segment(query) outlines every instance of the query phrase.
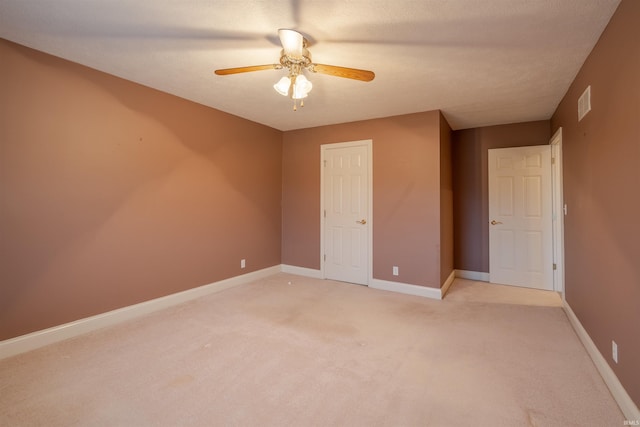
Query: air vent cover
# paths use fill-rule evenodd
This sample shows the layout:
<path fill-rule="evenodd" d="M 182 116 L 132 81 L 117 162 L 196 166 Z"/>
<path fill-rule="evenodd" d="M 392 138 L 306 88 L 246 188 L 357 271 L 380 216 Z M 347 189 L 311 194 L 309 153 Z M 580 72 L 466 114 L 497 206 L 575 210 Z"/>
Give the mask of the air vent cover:
<path fill-rule="evenodd" d="M 590 94 L 590 87 L 589 85 L 580 97 L 578 101 L 578 121 L 581 121 L 585 116 L 591 109 Z"/>

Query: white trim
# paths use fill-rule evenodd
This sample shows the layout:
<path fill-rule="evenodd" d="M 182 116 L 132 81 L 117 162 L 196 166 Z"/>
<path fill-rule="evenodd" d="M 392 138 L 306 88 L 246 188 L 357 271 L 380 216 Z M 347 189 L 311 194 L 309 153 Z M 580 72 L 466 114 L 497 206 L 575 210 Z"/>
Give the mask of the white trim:
<path fill-rule="evenodd" d="M 443 298 L 452 284 L 456 276 L 456 271 L 452 270 L 450 274 L 443 284 L 440 291 L 441 291 L 441 298 Z"/>
<path fill-rule="evenodd" d="M 456 276 L 454 269 L 445 281 L 441 289 L 402 283 L 373 279 L 369 281 L 368 287 L 375 289 L 383 290 L 437 299 L 441 299 L 453 282 Z M 282 264 L 281 269 L 282 272 L 311 278 L 324 279 L 322 271 L 313 269 Z"/>
<path fill-rule="evenodd" d="M 367 147 L 368 165 L 368 216 L 367 220 L 368 224 L 368 262 L 367 283 L 364 285 L 369 285 L 373 279 L 373 225 L 374 227 L 373 216 L 373 158 L 372 139 L 361 140 L 346 142 L 321 144 L 321 161 L 320 170 L 321 174 L 320 181 L 321 185 L 320 190 L 320 263 L 321 267 L 320 271 L 322 279 L 326 278 L 324 266 L 325 242 L 325 224 L 324 211 L 325 207 L 324 194 L 325 190 L 324 185 L 324 169 L 323 164 L 325 160 L 325 152 L 329 149 L 354 147 L 357 146 L 363 146 Z"/>
<path fill-rule="evenodd" d="M 6 340 L 0 342 L 0 360 L 93 331 L 129 320 L 166 308 L 173 306 L 213 293 L 273 275 L 281 271 L 281 265 L 271 267 L 226 279 L 206 285 L 165 296 L 96 315 Z"/>
<path fill-rule="evenodd" d="M 463 270 L 455 270 L 456 277 L 459 278 L 471 280 L 489 282 L 490 276 L 489 278 L 489 273 Z"/>
<path fill-rule="evenodd" d="M 281 266 L 281 272 L 285 273 L 302 276 L 312 278 L 319 279 L 323 278 L 321 270 L 307 268 L 289 265 L 283 264 Z"/>
<path fill-rule="evenodd" d="M 588 353 L 614 398 L 627 420 L 640 420 L 640 411 L 626 391 L 615 374 L 586 331 L 575 314 L 566 301 L 564 301 L 564 309 L 572 326 Z"/>
<path fill-rule="evenodd" d="M 564 211 L 563 184 L 563 171 L 562 148 L 562 127 L 559 127 L 551 139 L 550 143 L 554 160 L 552 164 L 552 206 L 554 219 L 552 224 L 553 238 L 553 261 L 557 268 L 553 272 L 553 281 L 554 291 L 559 292 L 564 296 Z"/>
<path fill-rule="evenodd" d="M 417 296 L 427 297 L 428 298 L 441 300 L 442 296 L 441 289 L 415 285 L 388 281 L 377 279 L 372 279 L 369 284 L 370 288 L 395 292 Z"/>
<path fill-rule="evenodd" d="M 434 299 L 442 299 L 456 277 L 457 270 L 453 270 L 444 283 L 441 289 L 402 283 L 373 279 L 369 281 L 368 287 L 383 290 L 407 294 L 426 297 Z M 281 269 L 282 272 L 311 278 L 324 279 L 321 270 L 313 269 L 282 264 Z"/>

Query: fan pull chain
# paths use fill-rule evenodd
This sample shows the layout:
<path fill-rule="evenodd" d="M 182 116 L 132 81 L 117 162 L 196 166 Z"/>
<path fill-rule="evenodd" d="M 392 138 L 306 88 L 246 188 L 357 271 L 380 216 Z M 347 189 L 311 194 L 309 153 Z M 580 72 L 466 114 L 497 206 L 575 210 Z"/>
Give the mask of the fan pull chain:
<path fill-rule="evenodd" d="M 295 111 L 297 111 L 297 100 L 294 100 L 294 104 L 293 109 Z M 300 107 L 304 107 L 304 100 L 301 100 Z"/>

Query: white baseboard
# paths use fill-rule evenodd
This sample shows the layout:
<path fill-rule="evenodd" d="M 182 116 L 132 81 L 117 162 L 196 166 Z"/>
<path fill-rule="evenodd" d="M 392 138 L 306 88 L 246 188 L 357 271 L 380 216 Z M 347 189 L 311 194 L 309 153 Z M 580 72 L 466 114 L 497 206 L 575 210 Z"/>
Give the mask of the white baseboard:
<path fill-rule="evenodd" d="M 488 273 L 463 270 L 455 270 L 456 277 L 464 279 L 479 281 L 489 282 L 490 277 Z"/>
<path fill-rule="evenodd" d="M 377 289 L 425 297 L 435 299 L 442 299 L 441 289 L 415 285 L 381 280 L 377 279 L 372 279 L 369 285 L 369 287 Z"/>
<path fill-rule="evenodd" d="M 289 265 L 283 264 L 282 263 L 281 268 L 282 272 L 311 278 L 322 279 L 322 274 L 321 270 L 307 268 Z"/>
<path fill-rule="evenodd" d="M 371 288 L 396 292 L 435 299 L 442 299 L 442 297 L 455 278 L 455 272 L 452 272 L 445 282 L 442 289 L 433 288 L 408 284 L 381 280 L 377 279 L 371 279 L 369 286 Z M 313 269 L 282 264 L 280 270 L 284 273 L 293 274 L 312 278 L 323 279 L 321 270 L 317 270 Z"/>
<path fill-rule="evenodd" d="M 195 288 L 158 298 L 64 324 L 6 340 L 0 342 L 0 359 L 9 357 L 90 332 L 99 329 L 139 317 L 143 315 L 179 304 L 213 293 L 276 274 L 281 271 L 280 265 L 278 265 Z"/>
<path fill-rule="evenodd" d="M 443 284 L 441 288 L 441 298 L 444 298 L 448 290 L 456 277 L 456 272 L 457 271 L 453 270 Z"/>
<path fill-rule="evenodd" d="M 615 374 L 586 331 L 575 314 L 566 301 L 564 301 L 564 309 L 571 324 L 606 384 L 627 420 L 640 420 L 640 411 L 626 391 Z"/>

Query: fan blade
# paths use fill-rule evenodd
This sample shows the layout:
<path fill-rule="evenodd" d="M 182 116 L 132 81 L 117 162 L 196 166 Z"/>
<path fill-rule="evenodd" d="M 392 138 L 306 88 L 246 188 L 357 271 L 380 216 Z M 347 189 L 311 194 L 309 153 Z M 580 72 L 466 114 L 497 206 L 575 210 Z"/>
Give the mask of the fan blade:
<path fill-rule="evenodd" d="M 285 54 L 297 58 L 301 58 L 303 53 L 303 49 L 304 39 L 303 35 L 296 31 L 287 29 L 279 29 L 278 34 Z"/>
<path fill-rule="evenodd" d="M 331 65 L 317 64 L 313 63 L 313 71 L 334 76 L 364 81 L 368 82 L 374 79 L 375 75 L 372 71 L 351 68 L 335 66 Z"/>
<path fill-rule="evenodd" d="M 268 65 L 262 65 L 241 67 L 222 69 L 215 70 L 215 74 L 220 75 L 226 75 L 242 73 L 256 71 L 281 68 L 281 65 L 277 64 L 270 64 Z"/>

